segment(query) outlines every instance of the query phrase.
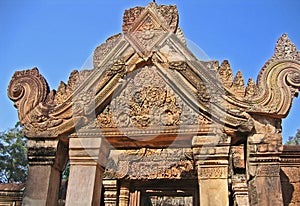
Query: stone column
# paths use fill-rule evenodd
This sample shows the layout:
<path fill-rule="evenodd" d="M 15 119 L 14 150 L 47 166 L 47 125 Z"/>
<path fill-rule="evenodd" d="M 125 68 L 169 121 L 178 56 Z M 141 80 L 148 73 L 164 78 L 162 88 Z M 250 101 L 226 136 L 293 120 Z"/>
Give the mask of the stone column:
<path fill-rule="evenodd" d="M 140 200 L 141 192 L 137 190 L 136 190 L 130 193 L 130 199 L 129 206 L 140 206 Z M 120 206 L 124 206 L 122 205 L 120 204 Z"/>
<path fill-rule="evenodd" d="M 124 181 L 122 181 L 120 187 L 119 203 L 120 206 L 128 206 L 129 202 L 130 188 L 130 182 Z"/>
<path fill-rule="evenodd" d="M 198 173 L 199 192 L 200 202 L 200 206 L 227 206 L 229 203 L 228 178 L 228 171 L 230 140 L 226 135 L 212 135 L 210 136 L 195 136 L 192 141 L 193 147 L 193 151 Z"/>
<path fill-rule="evenodd" d="M 233 192 L 234 206 L 249 206 L 248 188 L 246 176 L 243 174 L 237 174 L 232 176 L 232 188 Z"/>
<path fill-rule="evenodd" d="M 63 143 L 56 139 L 28 139 L 28 155 L 29 163 L 28 178 L 26 183 L 26 187 L 24 192 L 23 205 L 38 206 L 43 205 L 52 206 L 56 206 L 57 204 L 59 192 L 61 176 L 61 173 L 65 166 L 68 159 L 68 147 Z"/>
<path fill-rule="evenodd" d="M 69 142 L 70 170 L 68 189 L 67 191 L 66 206 L 74 206 L 72 205 L 81 206 L 86 206 L 90 205 L 95 206 L 100 206 L 101 197 L 102 181 L 104 170 L 105 165 L 106 165 L 109 152 L 108 144 L 105 139 L 97 137 L 95 138 L 70 138 Z"/>
<path fill-rule="evenodd" d="M 115 180 L 105 179 L 104 181 L 103 179 L 104 195 L 104 205 L 107 206 L 117 206 L 118 198 L 117 200 L 118 191 L 117 180 Z"/>
<path fill-rule="evenodd" d="M 234 206 L 249 206 L 248 186 L 247 182 L 246 173 L 246 169 L 244 144 L 242 144 L 235 146 L 231 146 L 230 152 L 231 160 L 230 159 L 231 165 L 230 164 L 231 169 L 230 173 L 231 171 L 232 194 L 233 199 L 234 203 Z"/>
<path fill-rule="evenodd" d="M 281 188 L 280 175 L 280 155 L 282 151 L 281 120 L 277 119 L 264 117 L 260 116 L 255 116 L 254 124 L 256 133 L 248 137 L 248 146 L 247 150 L 248 154 L 247 169 L 247 175 L 249 191 L 250 206 L 261 206 L 259 205 L 272 206 L 283 205 L 282 192 Z"/>

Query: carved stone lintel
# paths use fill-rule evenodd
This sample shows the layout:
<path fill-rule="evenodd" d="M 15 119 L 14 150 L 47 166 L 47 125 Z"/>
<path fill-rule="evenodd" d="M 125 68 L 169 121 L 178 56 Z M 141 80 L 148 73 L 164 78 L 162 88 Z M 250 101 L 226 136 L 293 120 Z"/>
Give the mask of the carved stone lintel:
<path fill-rule="evenodd" d="M 167 149 L 163 150 L 159 149 L 152 149 L 130 150 L 125 151 L 118 155 L 118 162 L 115 163 L 116 167 L 113 169 L 112 164 L 107 168 L 105 173 L 112 174 L 112 171 L 116 171 L 113 173 L 115 174 L 114 178 L 131 180 L 160 179 L 193 179 L 197 178 L 197 172 L 192 157 L 192 153 L 191 149 L 186 149 L 181 148 L 179 149 Z"/>

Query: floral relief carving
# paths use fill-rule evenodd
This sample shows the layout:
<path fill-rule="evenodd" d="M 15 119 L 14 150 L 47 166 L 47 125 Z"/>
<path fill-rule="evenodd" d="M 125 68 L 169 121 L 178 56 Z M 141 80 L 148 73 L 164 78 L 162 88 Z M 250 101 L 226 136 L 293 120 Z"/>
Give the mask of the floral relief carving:
<path fill-rule="evenodd" d="M 166 32 L 162 27 L 161 25 L 153 15 L 153 14 L 148 13 L 144 18 L 142 22 L 133 30 L 129 32 L 130 35 L 132 39 L 133 39 L 139 44 L 141 48 L 145 49 L 146 51 L 150 51 L 152 48 L 164 34 Z"/>
<path fill-rule="evenodd" d="M 96 69 L 101 62 L 106 56 L 110 51 L 112 51 L 115 46 L 121 41 L 122 35 L 123 34 L 118 34 L 111 37 L 106 40 L 106 43 L 104 43 L 99 46 L 95 49 L 93 59 L 94 66 Z"/>
<path fill-rule="evenodd" d="M 123 17 L 123 24 L 122 29 L 123 27 L 123 32 L 126 34 L 131 27 L 131 26 L 135 21 L 136 19 L 141 13 L 144 9 L 143 7 L 134 7 L 136 8 L 132 8 L 128 10 L 125 10 Z"/>
<path fill-rule="evenodd" d="M 157 7 L 159 14 L 161 14 L 163 16 L 165 21 L 170 28 L 175 31 L 177 29 L 178 23 L 178 19 L 179 19 L 178 15 L 178 11 L 176 6 L 170 6 L 160 5 Z"/>
<path fill-rule="evenodd" d="M 227 178 L 228 174 L 228 168 L 223 166 L 224 167 L 220 166 L 221 167 L 202 167 L 198 168 L 199 176 L 202 179 L 206 179 L 223 178 Z"/>
<path fill-rule="evenodd" d="M 124 151 L 118 155 L 118 161 L 111 165 L 116 165 L 116 168 L 110 167 L 106 168 L 106 176 L 114 175 L 114 178 L 137 179 L 166 179 L 164 178 L 173 179 L 193 179 L 197 177 L 194 160 L 188 155 L 193 153 L 190 148 L 167 149 L 146 149 L 144 148 L 139 150 L 130 150 Z"/>

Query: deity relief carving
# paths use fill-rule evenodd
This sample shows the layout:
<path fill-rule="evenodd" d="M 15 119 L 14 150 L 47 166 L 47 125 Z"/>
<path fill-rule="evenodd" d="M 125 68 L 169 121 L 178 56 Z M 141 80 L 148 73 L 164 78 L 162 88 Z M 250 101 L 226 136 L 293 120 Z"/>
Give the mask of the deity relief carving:
<path fill-rule="evenodd" d="M 154 126 L 180 126 L 181 122 L 181 115 L 183 111 L 182 107 L 180 105 L 180 100 L 169 87 L 165 84 L 163 79 L 159 75 L 155 66 L 145 66 L 127 77 L 127 83 L 119 95 L 117 91 L 111 102 L 97 118 L 100 127 L 121 127 L 119 128 L 129 127 L 146 128 Z"/>

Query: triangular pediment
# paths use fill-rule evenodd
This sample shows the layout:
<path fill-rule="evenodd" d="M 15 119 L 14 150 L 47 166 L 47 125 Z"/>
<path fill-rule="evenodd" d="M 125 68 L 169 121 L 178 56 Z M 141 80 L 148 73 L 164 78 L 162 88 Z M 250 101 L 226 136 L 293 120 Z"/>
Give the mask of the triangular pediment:
<path fill-rule="evenodd" d="M 102 135 L 120 138 L 120 143 L 127 140 L 122 138 L 129 134 L 137 137 L 144 136 L 157 136 L 172 137 L 180 135 L 189 136 L 212 133 L 225 133 L 238 140 L 253 129 L 253 119 L 255 115 L 261 115 L 278 118 L 283 118 L 288 114 L 293 98 L 299 92 L 299 52 L 285 34 L 278 40 L 274 56 L 267 62 L 259 74 L 257 84 L 251 78 L 245 88 L 242 72 L 238 72 L 234 78 L 228 61 L 224 61 L 221 65 L 216 61 L 200 62 L 187 47 L 183 33 L 178 25 L 178 12 L 176 6 L 167 6 L 151 3 L 146 7 L 136 7 L 125 11 L 123 19 L 123 33 L 108 38 L 106 42 L 95 49 L 93 58 L 94 68 L 90 70 L 76 71 L 72 72 L 67 84 L 62 82 L 57 90 L 50 91 L 46 81 L 36 68 L 15 73 L 8 88 L 8 93 L 18 109 L 19 119 L 25 127 L 25 133 L 27 137 L 67 137 L 71 135 Z M 281 54 L 286 49 L 290 52 Z"/>
<path fill-rule="evenodd" d="M 126 141 L 120 137 L 129 136 L 133 136 L 139 139 L 141 134 L 143 139 L 147 136 L 151 137 L 159 135 L 171 135 L 183 134 L 192 136 L 201 133 L 211 133 L 214 131 L 223 131 L 225 126 L 232 130 L 236 130 L 243 124 L 249 121 L 237 111 L 234 115 L 227 113 L 227 103 L 224 98 L 225 94 L 221 82 L 216 82 L 217 71 L 214 67 L 215 62 L 202 62 L 197 60 L 176 35 L 172 35 L 160 42 L 155 51 L 144 53 L 136 52 L 131 43 L 122 38 L 116 47 L 114 54 L 98 65 L 98 69 L 94 71 L 81 85 L 90 85 L 90 89 L 94 90 L 96 98 L 89 110 L 81 109 L 86 111 L 88 116 L 93 116 L 94 120 L 92 123 L 81 128 L 77 134 L 86 134 L 90 132 L 107 136 L 119 136 L 121 142 Z M 85 93 L 89 90 L 79 90 Z"/>

